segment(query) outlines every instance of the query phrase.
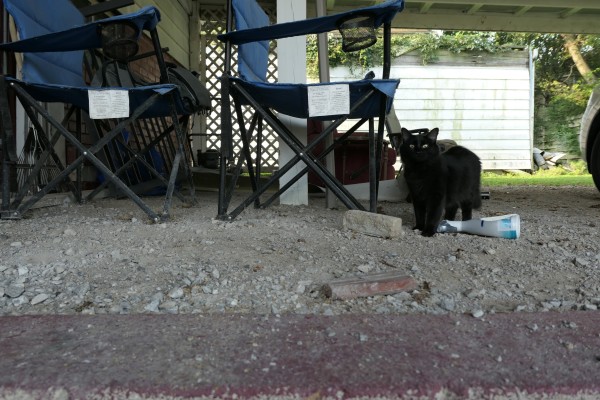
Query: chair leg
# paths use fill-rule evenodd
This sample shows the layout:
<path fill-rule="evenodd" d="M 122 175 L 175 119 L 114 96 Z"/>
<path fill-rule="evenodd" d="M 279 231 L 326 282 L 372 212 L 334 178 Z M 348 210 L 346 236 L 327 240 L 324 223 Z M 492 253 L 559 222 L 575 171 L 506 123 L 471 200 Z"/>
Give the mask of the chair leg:
<path fill-rule="evenodd" d="M 230 80 L 228 76 L 224 75 L 221 80 L 221 108 L 220 112 L 221 128 L 221 142 L 220 151 L 219 174 L 219 188 L 218 203 L 217 218 L 223 220 L 229 220 L 227 213 L 233 192 L 227 191 L 227 172 L 229 161 L 233 156 L 233 135 L 230 92 L 229 90 Z M 226 57 L 230 57 L 230 48 L 226 52 Z"/>
<path fill-rule="evenodd" d="M 146 101 L 137 109 L 133 113 L 129 118 L 122 121 L 108 134 L 99 141 L 89 148 L 82 145 L 65 127 L 60 124 L 25 91 L 17 85 L 14 85 L 14 89 L 22 102 L 32 107 L 63 136 L 79 150 L 81 154 L 72 164 L 67 167 L 41 190 L 18 208 L 17 213 L 22 214 L 28 210 L 38 201 L 54 187 L 65 179 L 86 159 L 87 159 L 118 187 L 125 195 L 133 201 L 156 223 L 160 220 L 159 216 L 151 209 L 126 185 L 107 168 L 94 154 L 100 150 L 110 141 L 116 136 L 132 121 L 138 119 L 142 113 L 152 105 L 161 94 L 156 94 Z"/>
<path fill-rule="evenodd" d="M 129 159 L 114 171 L 115 176 L 122 176 L 125 171 L 132 167 L 134 163 L 139 162 L 147 168 L 149 172 L 166 186 L 168 186 L 169 181 L 156 170 L 155 166 L 149 164 L 149 162 L 145 160 L 145 157 L 151 149 L 158 145 L 162 142 L 164 138 L 172 133 L 174 129 L 173 125 L 163 131 L 156 137 L 149 142 L 144 139 L 144 148 L 140 151 L 134 151 L 128 144 L 123 142 L 118 135 L 116 139 L 124 150 L 130 153 Z M 86 196 L 86 201 L 90 201 L 110 183 L 110 180 L 106 180 Z M 173 194 L 179 198 L 183 203 L 187 200 L 176 188 Z M 140 132 L 143 131 L 138 121 L 136 121 Z M 112 146 L 108 146 L 108 151 L 112 151 Z M 190 185 L 190 190 L 193 190 L 193 185 Z M 97 134 L 97 141 L 101 137 Z M 114 158 L 117 156 L 111 156 Z"/>
<path fill-rule="evenodd" d="M 180 147 L 183 155 L 184 161 L 184 171 L 186 175 L 188 181 L 189 191 L 189 202 L 193 205 L 198 204 L 195 195 L 195 188 L 193 176 L 192 172 L 191 167 L 193 163 L 193 156 L 191 152 L 191 146 L 190 148 L 190 152 L 188 153 L 185 148 L 187 136 L 184 132 L 188 129 L 188 124 L 191 116 L 184 117 L 184 123 L 180 127 Z M 192 156 L 192 160 L 188 158 L 188 154 Z"/>
<path fill-rule="evenodd" d="M 364 118 L 356 123 L 336 140 L 327 148 L 316 157 L 319 161 L 323 160 L 329 153 L 338 148 L 340 143 L 345 147 L 345 140 L 349 137 L 361 126 L 368 120 Z M 268 207 L 270 204 L 290 187 L 300 179 L 304 174 L 309 172 L 310 168 L 307 166 L 299 173 L 295 177 L 290 180 L 267 200 L 262 203 L 263 207 Z"/>
<path fill-rule="evenodd" d="M 382 98 L 380 106 L 380 114 L 378 119 L 378 123 L 376 153 L 375 158 L 376 156 L 375 187 L 375 192 L 373 197 L 370 198 L 372 203 L 370 209 L 371 212 L 377 212 L 377 208 L 379 188 L 380 179 L 382 166 L 382 162 L 381 162 L 384 149 L 383 141 L 383 137 L 385 129 L 386 109 L 386 100 Z M 386 166 L 382 167 L 386 169 Z"/>
<path fill-rule="evenodd" d="M 76 202 L 81 203 L 82 201 L 82 171 L 83 163 L 78 166 L 76 173 L 76 194 L 75 196 Z M 77 126 L 76 136 L 77 140 L 81 142 L 82 135 L 81 128 L 81 111 L 79 108 L 76 113 L 76 128 Z"/>
<path fill-rule="evenodd" d="M 278 132 L 279 136 L 290 148 L 296 155 L 288 163 L 295 164 L 300 160 L 304 161 L 309 167 L 319 174 L 321 178 L 337 197 L 350 209 L 362 209 L 363 207 L 333 175 L 321 164 L 313 160 L 311 153 L 312 148 L 316 146 L 325 137 L 325 133 L 332 131 L 343 122 L 344 118 L 337 121 L 337 123 L 330 126 L 316 139 L 305 147 L 286 126 L 282 124 L 270 110 L 265 110 L 251 98 L 247 98 L 271 127 Z M 246 91 L 245 97 L 248 95 Z"/>
<path fill-rule="evenodd" d="M 236 208 L 228 214 L 226 219 L 232 220 L 274 184 L 297 163 L 301 160 L 305 162 L 311 168 L 320 170 L 322 178 L 346 206 L 351 209 L 359 209 L 364 210 L 364 208 L 321 164 L 317 164 L 310 155 L 311 148 L 318 143 L 320 137 L 327 134 L 327 130 L 323 133 L 314 141 L 305 148 L 301 148 L 301 145 L 294 136 L 285 126 L 278 124 L 275 116 L 264 110 L 258 105 L 254 107 L 260 112 L 271 127 L 279 132 L 281 137 L 296 154 L 292 159 L 278 170 L 265 184 L 258 188 Z M 333 130 L 338 125 L 333 125 L 327 128 Z M 298 174 L 294 179 L 298 179 L 302 174 Z"/>
<path fill-rule="evenodd" d="M 182 152 L 178 151 L 173 162 L 169 182 L 168 184 L 163 207 L 162 219 L 165 220 L 169 218 L 170 209 L 172 201 L 172 197 L 174 189 L 176 178 L 178 173 L 179 165 L 182 160 Z"/>
<path fill-rule="evenodd" d="M 227 171 L 228 157 L 221 151 L 219 163 L 219 184 L 218 203 L 217 218 L 223 220 L 228 220 L 227 211 L 229 205 L 230 199 L 228 199 L 226 194 L 227 178 Z"/>
<path fill-rule="evenodd" d="M 311 154 L 312 148 L 320 142 L 330 133 L 348 118 L 347 117 L 339 119 L 326 130 L 315 140 L 306 146 L 299 142 L 293 133 L 279 121 L 273 113 L 256 102 L 241 85 L 233 84 L 231 90 L 231 94 L 236 104 L 240 103 L 239 98 L 250 104 L 263 120 L 277 132 L 280 138 L 294 151 L 295 155 L 287 164 L 283 166 L 263 185 L 259 187 L 235 209 L 228 214 L 227 211 L 231 195 L 225 194 L 224 187 L 225 181 L 223 172 L 221 176 L 220 203 L 218 215 L 221 219 L 232 220 L 250 204 L 257 201 L 259 197 L 297 163 L 302 160 L 310 169 L 315 171 L 338 198 L 350 209 L 364 210 L 364 208 L 334 176 Z M 227 126 L 230 120 L 230 114 L 223 111 L 229 108 L 229 102 L 222 105 L 222 133 L 225 134 Z M 359 107 L 372 96 L 375 92 L 368 92 L 353 105 L 353 110 Z M 222 93 L 222 102 L 226 95 L 229 100 L 229 89 Z M 291 185 L 286 185 L 277 192 L 279 195 Z M 269 205 L 273 200 L 273 196 L 263 205 Z M 222 88 L 226 82 L 222 81 Z M 224 154 L 228 152 L 222 150 Z"/>
<path fill-rule="evenodd" d="M 278 137 L 296 154 L 287 163 L 279 168 L 266 183 L 261 185 L 257 175 L 256 182 L 252 178 L 253 188 L 253 193 L 232 211 L 228 213 L 228 208 L 234 186 L 230 184 L 231 190 L 226 191 L 227 180 L 223 164 L 221 171 L 219 207 L 218 215 L 221 219 L 232 220 L 248 206 L 253 202 L 257 205 L 267 206 L 289 188 L 304 174 L 310 169 L 314 170 L 332 192 L 350 209 L 364 210 L 364 207 L 332 173 L 323 166 L 319 160 L 336 147 L 337 141 L 317 158 L 311 153 L 313 148 L 323 140 L 335 129 L 349 117 L 346 116 L 338 119 L 319 135 L 317 139 L 306 145 L 300 142 L 295 136 L 273 113 L 270 109 L 262 107 L 248 92 L 242 85 L 225 77 L 222 81 L 222 105 L 221 114 L 223 142 L 221 162 L 231 159 L 231 131 L 230 95 L 236 105 L 241 104 L 249 104 L 259 116 L 259 121 L 263 120 L 278 133 Z M 370 202 L 369 207 L 370 211 L 376 212 L 379 181 L 380 168 L 385 112 L 375 132 L 374 118 L 370 118 L 369 137 Z M 304 162 L 307 166 L 265 202 L 261 204 L 258 199 L 268 188 L 276 184 L 282 176 L 300 161 Z M 363 94 L 352 106 L 349 115 L 357 110 L 376 93 L 374 89 Z M 244 153 L 248 153 L 248 146 L 245 142 L 248 134 L 242 126 L 242 140 L 244 144 Z M 245 154 L 250 174 L 254 174 L 249 156 Z M 237 173 L 233 178 L 235 182 Z"/>
<path fill-rule="evenodd" d="M 242 145 L 242 149 L 249 175 L 252 191 L 256 192 L 258 188 L 258 182 L 261 177 L 255 174 L 254 165 L 251 154 L 249 140 L 256 126 L 258 119 L 258 115 L 254 114 L 248 130 L 246 130 L 245 126 L 243 113 L 241 107 L 242 106 L 236 105 L 236 112 L 239 123 Z M 261 205 L 258 196 L 255 200 L 255 207 L 257 208 Z M 257 158 L 256 168 L 259 170 L 260 160 L 259 156 Z M 260 145 L 258 145 L 259 149 Z"/>
<path fill-rule="evenodd" d="M 180 164 L 183 162 L 184 173 L 188 181 L 190 188 L 191 201 L 195 204 L 195 193 L 193 179 L 189 166 L 184 156 L 185 152 L 184 145 L 185 138 L 180 124 L 176 114 L 174 106 L 172 106 L 172 124 L 174 125 L 175 133 L 177 140 L 177 151 L 172 166 L 171 174 L 167 188 L 163 209 L 163 219 L 169 218 L 170 209 L 171 205 L 173 192 L 175 188 L 175 184 Z M 172 101 L 171 104 L 175 104 Z"/>
<path fill-rule="evenodd" d="M 0 79 L 0 118 L 2 134 L 1 136 L 2 142 L 2 201 L 0 208 L 0 218 L 11 218 L 11 212 L 10 197 L 11 189 L 10 184 L 12 172 L 16 173 L 15 169 L 17 158 L 15 150 L 15 145 L 13 136 L 12 121 L 10 114 L 6 82 L 3 76 Z"/>
<path fill-rule="evenodd" d="M 259 197 L 262 193 L 260 190 L 260 176 L 254 173 L 253 162 L 250 152 L 249 142 L 250 138 L 256 127 L 257 121 L 260 129 L 262 129 L 262 120 L 256 113 L 252 119 L 248 131 L 242 122 L 240 125 L 243 149 L 243 157 L 239 156 L 233 173 L 231 176 L 231 182 L 227 183 L 226 179 L 227 171 L 223 164 L 228 162 L 222 150 L 221 160 L 220 181 L 218 218 L 222 220 L 232 220 L 251 203 L 254 202 L 256 207 L 260 207 Z M 241 174 L 244 160 L 249 171 L 251 185 L 253 194 L 247 199 L 231 213 L 227 213 L 228 208 L 234 192 L 238 179 Z M 241 108 L 238 112 L 239 120 L 243 122 Z M 260 157 L 257 157 L 257 170 L 259 170 L 260 161 Z M 265 189 L 269 187 L 270 183 L 264 185 Z M 260 136 L 260 130 L 256 133 Z"/>
<path fill-rule="evenodd" d="M 31 122 L 40 134 L 39 138 L 44 149 L 38 158 L 25 183 L 20 189 L 13 200 L 12 208 L 18 208 L 27 193 L 28 188 L 31 186 L 43 167 L 49 156 L 60 170 L 64 169 L 62 162 L 56 153 L 54 147 L 61 135 L 58 130 L 53 134 L 51 139 L 47 139 L 44 128 L 38 119 L 38 115 L 28 102 L 22 101 L 23 107 Z M 58 181 L 50 186 L 50 182 L 46 185 L 47 189 L 46 193 L 65 181 L 76 200 L 78 197 L 78 190 L 69 177 L 67 175 L 62 181 Z M 65 124 L 75 111 L 75 108 L 70 108 L 62 121 L 61 125 Z"/>

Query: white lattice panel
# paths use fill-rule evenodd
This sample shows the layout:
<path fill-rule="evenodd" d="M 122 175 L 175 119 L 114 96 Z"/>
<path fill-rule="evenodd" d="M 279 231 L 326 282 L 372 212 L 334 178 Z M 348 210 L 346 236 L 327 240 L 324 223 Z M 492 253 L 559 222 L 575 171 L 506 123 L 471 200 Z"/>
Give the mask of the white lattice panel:
<path fill-rule="evenodd" d="M 216 36 L 226 31 L 226 10 L 221 7 L 203 7 L 200 12 L 201 26 L 201 44 L 205 50 L 200 52 L 202 57 L 201 61 L 205 66 L 206 73 L 205 80 L 206 87 L 217 101 L 213 103 L 215 107 L 207 117 L 206 125 L 207 141 L 207 149 L 220 149 L 220 77 L 224 74 L 225 48 Z M 276 136 L 268 127 L 263 133 L 262 154 L 262 168 L 268 170 L 276 169 L 278 165 L 278 152 L 279 144 Z M 274 40 L 271 45 L 271 53 L 269 62 L 268 81 L 277 82 L 276 50 Z M 234 110 L 232 110 L 234 135 L 234 151 L 237 155 L 241 153 L 242 146 L 239 127 Z M 247 127 L 253 114 L 245 108 L 244 116 Z M 256 157 L 257 142 L 253 141 L 251 145 L 252 156 Z M 266 10 L 272 21 L 274 18 L 274 8 Z M 234 50 L 233 63 L 233 71 L 237 70 L 236 58 Z"/>

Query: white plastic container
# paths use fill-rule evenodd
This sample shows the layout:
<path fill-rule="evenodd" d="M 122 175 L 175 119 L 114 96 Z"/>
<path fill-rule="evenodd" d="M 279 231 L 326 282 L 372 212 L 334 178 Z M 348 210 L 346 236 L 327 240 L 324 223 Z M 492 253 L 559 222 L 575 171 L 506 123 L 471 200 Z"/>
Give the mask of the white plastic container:
<path fill-rule="evenodd" d="M 477 235 L 503 238 L 510 239 L 517 239 L 520 235 L 520 217 L 516 214 L 510 214 L 501 216 L 467 220 L 468 221 L 453 221 L 443 220 L 438 227 L 437 233 L 467 233 Z"/>

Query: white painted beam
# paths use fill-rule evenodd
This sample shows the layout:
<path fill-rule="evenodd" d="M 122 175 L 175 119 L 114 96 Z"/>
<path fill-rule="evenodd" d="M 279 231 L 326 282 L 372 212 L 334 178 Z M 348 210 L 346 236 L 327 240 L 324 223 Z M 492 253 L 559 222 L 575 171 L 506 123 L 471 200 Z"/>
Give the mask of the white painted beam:
<path fill-rule="evenodd" d="M 580 8 L 572 8 L 560 14 L 561 18 L 566 18 L 579 12 L 583 9 Z"/>
<path fill-rule="evenodd" d="M 567 1 L 563 0 L 492 0 L 486 2 L 485 5 L 496 6 L 512 6 L 519 7 L 523 6 L 561 8 L 561 9 L 568 8 L 600 9 L 600 2 L 596 0 L 571 0 Z M 471 5 L 475 2 L 466 0 L 436 0 L 433 2 L 437 5 L 449 4 L 454 5 Z M 425 3 L 430 3 L 424 1 L 406 0 L 405 5 L 410 6 L 411 4 L 418 5 Z"/>
<path fill-rule="evenodd" d="M 504 14 L 479 14 L 469 15 L 459 11 L 432 9 L 428 14 L 423 14 L 416 10 L 407 9 L 398 14 L 391 25 L 396 28 L 465 30 L 488 31 L 537 32 L 542 33 L 561 33 L 565 32 L 587 34 L 600 34 L 600 27 L 597 16 L 576 14 L 566 18 L 561 18 L 557 15 L 542 13 L 529 12 L 524 16 L 519 17 L 513 14 L 509 17 Z"/>
<path fill-rule="evenodd" d="M 427 2 L 422 5 L 419 11 L 422 13 L 427 13 L 429 10 L 433 5 L 433 3 L 429 2 Z"/>
<path fill-rule="evenodd" d="M 521 7 L 518 11 L 513 14 L 516 16 L 521 16 L 525 14 L 527 12 L 533 8 L 532 6 L 524 6 L 526 7 Z"/>
<path fill-rule="evenodd" d="M 478 10 L 482 8 L 483 4 L 474 4 L 467 12 L 467 14 L 473 14 L 477 12 Z"/>

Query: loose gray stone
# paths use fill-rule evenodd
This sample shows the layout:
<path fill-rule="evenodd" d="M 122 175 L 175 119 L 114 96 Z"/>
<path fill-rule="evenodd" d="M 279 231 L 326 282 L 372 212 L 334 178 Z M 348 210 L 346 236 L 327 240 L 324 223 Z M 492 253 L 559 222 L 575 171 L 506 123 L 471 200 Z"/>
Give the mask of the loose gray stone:
<path fill-rule="evenodd" d="M 5 293 L 8 297 L 13 298 L 17 298 L 23 294 L 25 290 L 25 288 L 24 284 L 16 283 L 10 283 L 5 289 Z"/>
<path fill-rule="evenodd" d="M 144 307 L 145 312 L 146 311 L 153 312 L 159 312 L 159 308 L 160 300 L 156 299 L 154 300 L 153 300 Z"/>
<path fill-rule="evenodd" d="M 32 305 L 36 305 L 42 303 L 48 299 L 49 297 L 49 295 L 44 293 L 40 293 L 31 299 L 30 304 Z"/>
<path fill-rule="evenodd" d="M 87 282 L 86 282 L 75 288 L 75 293 L 76 293 L 78 297 L 83 297 L 87 294 L 90 289 L 90 284 Z"/>
<path fill-rule="evenodd" d="M 184 293 L 183 288 L 179 287 L 175 288 L 173 288 L 170 292 L 169 290 L 168 297 L 169 297 L 173 299 L 178 299 L 183 297 L 184 295 Z"/>
<path fill-rule="evenodd" d="M 585 259 L 580 257 L 576 257 L 573 262 L 577 267 L 579 267 L 583 268 L 588 267 L 590 263 L 589 261 Z"/>
<path fill-rule="evenodd" d="M 357 267 L 357 269 L 361 272 L 365 273 L 365 274 L 370 272 L 373 268 L 373 266 L 368 264 L 364 264 Z"/>
<path fill-rule="evenodd" d="M 172 300 L 169 300 L 164 302 L 159 305 L 159 309 L 166 312 L 171 313 L 177 313 L 178 309 L 178 303 Z"/>
<path fill-rule="evenodd" d="M 123 261 L 127 260 L 127 257 L 121 254 L 120 250 L 115 250 L 111 252 L 111 256 L 114 261 Z"/>
<path fill-rule="evenodd" d="M 18 307 L 25 304 L 29 303 L 29 300 L 27 296 L 23 295 L 22 296 L 15 298 L 13 298 L 12 302 L 14 306 Z"/>
<path fill-rule="evenodd" d="M 456 304 L 454 299 L 447 297 L 445 297 L 441 299 L 440 303 L 440 307 L 447 311 L 454 311 Z"/>

